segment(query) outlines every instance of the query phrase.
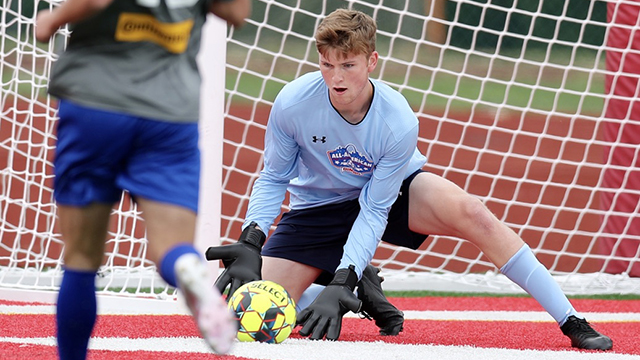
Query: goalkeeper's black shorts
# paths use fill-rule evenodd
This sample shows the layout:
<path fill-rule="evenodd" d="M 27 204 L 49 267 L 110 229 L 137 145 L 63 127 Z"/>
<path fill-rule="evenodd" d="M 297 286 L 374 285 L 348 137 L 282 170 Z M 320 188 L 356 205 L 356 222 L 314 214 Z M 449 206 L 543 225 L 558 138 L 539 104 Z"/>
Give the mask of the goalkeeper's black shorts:
<path fill-rule="evenodd" d="M 275 230 L 263 247 L 262 252 L 263 256 L 282 258 L 312 266 L 325 271 L 316 282 L 322 284 L 328 283 L 331 279 L 335 270 L 339 264 L 343 253 L 343 247 L 360 210 L 358 199 L 306 209 L 292 210 L 283 215 Z M 399 246 L 416 249 L 425 241 L 428 236 L 411 231 L 408 225 L 408 208 L 409 186 L 411 182 L 422 170 L 418 170 L 404 180 L 397 199 L 391 209 L 389 214 L 387 226 L 382 238 L 383 241 Z"/>

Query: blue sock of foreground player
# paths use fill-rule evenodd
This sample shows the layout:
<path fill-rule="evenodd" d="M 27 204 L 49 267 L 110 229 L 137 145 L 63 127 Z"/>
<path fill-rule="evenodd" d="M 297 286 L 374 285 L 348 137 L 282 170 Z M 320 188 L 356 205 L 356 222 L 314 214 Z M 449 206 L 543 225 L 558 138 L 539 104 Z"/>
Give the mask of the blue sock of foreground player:
<path fill-rule="evenodd" d="M 539 261 L 535 256 L 528 245 L 525 244 L 500 270 L 505 276 L 520 286 L 528 293 L 562 326 L 570 315 L 574 315 L 581 318 L 569 301 L 555 280 L 544 266 Z"/>
<path fill-rule="evenodd" d="M 175 264 L 178 258 L 179 258 L 183 255 L 192 253 L 198 255 L 200 255 L 193 245 L 189 244 L 179 244 L 167 251 L 160 262 L 159 267 L 159 271 L 162 278 L 170 285 L 177 288 L 177 281 L 175 273 Z"/>
<path fill-rule="evenodd" d="M 56 317 L 58 350 L 61 360 L 67 360 L 86 359 L 88 344 L 97 316 L 97 309 L 95 289 L 95 278 L 96 272 L 65 269 L 58 296 Z"/>

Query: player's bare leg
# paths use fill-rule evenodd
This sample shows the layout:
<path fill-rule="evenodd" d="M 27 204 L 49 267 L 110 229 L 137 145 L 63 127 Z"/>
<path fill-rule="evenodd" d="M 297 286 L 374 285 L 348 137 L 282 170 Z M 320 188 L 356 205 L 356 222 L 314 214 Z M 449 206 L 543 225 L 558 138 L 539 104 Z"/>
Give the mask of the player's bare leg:
<path fill-rule="evenodd" d="M 410 185 L 409 216 L 409 225 L 411 230 L 422 234 L 453 236 L 470 241 L 481 249 L 484 254 L 498 267 L 503 266 L 524 244 L 523 240 L 512 230 L 501 222 L 477 199 L 468 194 L 452 182 L 432 173 L 420 173 Z"/>
<path fill-rule="evenodd" d="M 613 348 L 611 339 L 595 331 L 575 310 L 549 272 L 536 258 L 532 251 L 516 233 L 500 221 L 476 198 L 468 194 L 452 182 L 432 173 L 420 173 L 410 185 L 409 218 L 409 225 L 412 230 L 423 234 L 453 236 L 468 240 L 479 248 L 500 270 L 507 277 L 521 287 L 542 305 L 545 310 L 560 324 L 562 332 L 571 339 L 572 346 L 580 348 L 607 350 Z"/>
<path fill-rule="evenodd" d="M 320 269 L 303 264 L 280 258 L 269 257 L 263 256 L 262 275 L 263 279 L 272 281 L 284 287 L 297 304 L 304 291 L 313 283 L 322 272 Z"/>
<path fill-rule="evenodd" d="M 180 252 L 180 243 L 192 245 L 195 236 L 196 220 L 196 215 L 193 211 L 179 206 L 142 199 L 136 199 L 146 223 L 150 257 L 158 264 L 166 257 L 175 256 L 175 261 L 170 263 L 173 268 L 165 270 L 167 278 L 175 274 L 175 283 L 183 294 L 186 302 L 194 317 L 201 333 L 206 342 L 215 352 L 223 354 L 229 352 L 236 336 L 237 326 L 235 319 L 217 289 L 213 286 L 214 282 L 213 277 L 209 273 L 202 257 L 189 246 L 185 246 L 186 252 Z"/>
<path fill-rule="evenodd" d="M 81 359 L 86 357 L 89 341 L 97 316 L 97 306 L 95 290 L 95 275 L 102 261 L 108 226 L 111 206 L 106 204 L 93 203 L 84 207 L 66 206 L 58 203 L 58 214 L 62 237 L 65 244 L 64 253 L 64 271 L 56 306 L 56 321 L 57 331 L 56 335 L 60 359 Z"/>
<path fill-rule="evenodd" d="M 103 257 L 109 221 L 110 214 L 112 206 L 108 204 L 93 203 L 87 206 L 83 207 L 66 206 L 61 204 L 58 205 L 58 214 L 61 232 L 62 237 L 65 245 L 64 252 L 64 260 L 65 268 L 80 270 L 96 271 L 100 267 Z"/>

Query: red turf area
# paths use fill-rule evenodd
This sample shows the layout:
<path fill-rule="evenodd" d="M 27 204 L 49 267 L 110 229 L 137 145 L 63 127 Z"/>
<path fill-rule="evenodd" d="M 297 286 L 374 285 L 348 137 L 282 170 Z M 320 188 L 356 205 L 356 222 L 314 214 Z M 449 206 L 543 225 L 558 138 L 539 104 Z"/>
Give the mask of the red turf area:
<path fill-rule="evenodd" d="M 343 320 L 342 341 L 380 341 L 408 344 L 467 345 L 479 347 L 544 350 L 569 350 L 570 344 L 553 322 L 475 321 L 450 321 L 406 320 L 404 331 L 397 337 L 381 337 L 372 321 L 348 318 Z M 98 337 L 117 337 L 140 338 L 165 337 L 193 337 L 199 335 L 190 316 L 134 316 L 106 315 L 99 317 L 93 336 Z M 392 298 L 393 302 L 403 310 L 497 310 L 538 311 L 538 304 L 527 298 Z M 0 337 L 51 337 L 55 335 L 54 315 L 35 315 L 1 314 L 0 319 Z M 640 332 L 640 322 L 622 322 L 610 323 L 600 322 L 593 324 L 595 328 L 614 339 L 614 353 L 640 355 L 640 343 L 636 337 Z M 212 359 L 245 359 L 232 356 L 221 357 L 212 354 L 166 353 L 138 351 L 129 353 L 106 351 L 91 351 L 89 360 L 115 359 Z M 56 359 L 55 348 L 48 346 L 0 343 L 0 359 Z M 640 301 L 574 300 L 574 305 L 581 311 L 640 312 Z M 291 337 L 300 337 L 296 332 Z"/>

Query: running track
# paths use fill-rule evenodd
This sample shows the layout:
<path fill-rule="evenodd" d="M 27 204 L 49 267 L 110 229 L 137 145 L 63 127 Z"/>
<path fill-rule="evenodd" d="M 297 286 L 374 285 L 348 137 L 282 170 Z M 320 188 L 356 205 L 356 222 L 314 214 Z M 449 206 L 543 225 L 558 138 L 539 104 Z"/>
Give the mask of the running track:
<path fill-rule="evenodd" d="M 423 298 L 391 298 L 392 302 L 406 313 L 405 329 L 398 337 L 381 337 L 373 323 L 351 315 L 344 319 L 340 341 L 334 342 L 304 340 L 294 332 L 292 338 L 279 345 L 237 343 L 231 355 L 225 357 L 210 353 L 198 335 L 196 328 L 190 317 L 182 314 L 168 315 L 99 315 L 91 345 L 90 360 L 116 359 L 130 360 L 157 359 L 187 360 L 214 359 L 244 360 L 249 359 L 298 360 L 382 360 L 392 359 L 407 360 L 432 359 L 440 360 L 479 359 L 521 360 L 528 359 L 543 360 L 547 359 L 586 360 L 640 359 L 640 300 L 572 300 L 576 308 L 582 312 L 598 331 L 605 333 L 614 340 L 614 350 L 609 352 L 581 351 L 570 348 L 568 339 L 564 337 L 549 315 L 544 312 L 536 302 L 528 298 L 443 297 Z M 56 359 L 54 309 L 51 304 L 30 304 L 0 301 L 0 359 Z"/>

